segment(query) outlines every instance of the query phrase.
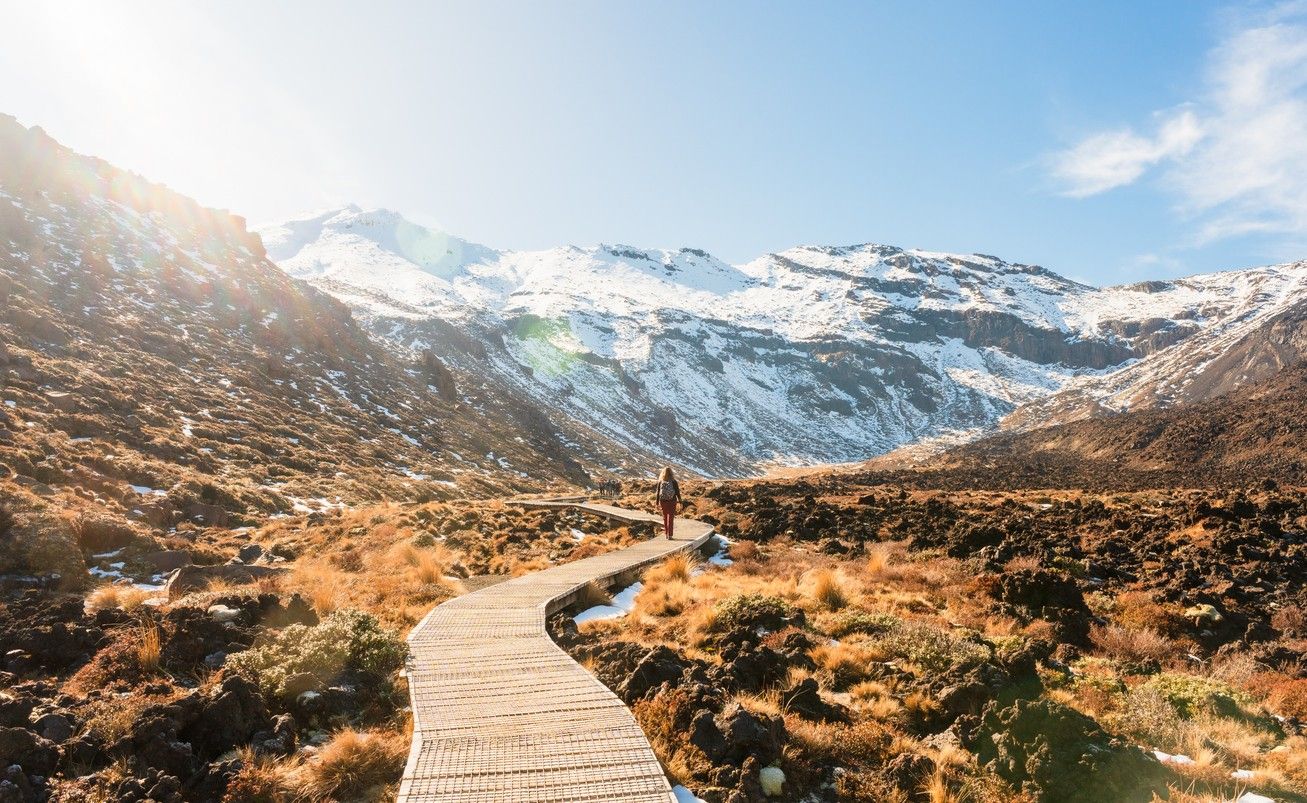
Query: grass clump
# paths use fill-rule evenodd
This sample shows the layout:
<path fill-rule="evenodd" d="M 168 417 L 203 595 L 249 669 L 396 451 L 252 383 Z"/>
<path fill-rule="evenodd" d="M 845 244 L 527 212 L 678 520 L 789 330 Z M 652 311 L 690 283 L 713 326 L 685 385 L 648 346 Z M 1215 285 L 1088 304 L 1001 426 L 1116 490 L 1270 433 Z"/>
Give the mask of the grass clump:
<path fill-rule="evenodd" d="M 351 800 L 380 798 L 380 789 L 396 782 L 402 773 L 409 747 L 408 740 L 400 733 L 388 731 L 362 731 L 346 729 L 336 733 L 321 750 L 316 760 L 304 766 L 301 775 L 301 796 L 311 800 Z"/>
<path fill-rule="evenodd" d="M 89 612 L 114 609 L 121 609 L 125 611 L 137 610 L 145 601 L 154 595 L 150 592 L 129 586 L 107 584 L 99 587 L 92 591 L 86 598 L 86 606 Z"/>
<path fill-rule="evenodd" d="M 272 641 L 229 657 L 228 666 L 255 681 L 267 695 L 284 699 L 298 693 L 306 675 L 319 684 L 325 684 L 348 670 L 386 677 L 401 667 L 407 655 L 407 646 L 392 632 L 382 628 L 373 616 L 355 610 L 345 609 L 333 613 L 316 626 L 292 625 L 274 635 Z"/>
<path fill-rule="evenodd" d="M 831 569 L 818 569 L 813 572 L 810 579 L 811 583 L 811 598 L 822 608 L 832 611 L 837 611 L 848 607 L 852 601 L 851 595 L 840 575 Z"/>
<path fill-rule="evenodd" d="M 162 641 L 159 626 L 152 624 L 141 625 L 135 647 L 135 653 L 139 667 L 144 674 L 149 675 L 158 671 L 160 667 L 162 651 Z"/>

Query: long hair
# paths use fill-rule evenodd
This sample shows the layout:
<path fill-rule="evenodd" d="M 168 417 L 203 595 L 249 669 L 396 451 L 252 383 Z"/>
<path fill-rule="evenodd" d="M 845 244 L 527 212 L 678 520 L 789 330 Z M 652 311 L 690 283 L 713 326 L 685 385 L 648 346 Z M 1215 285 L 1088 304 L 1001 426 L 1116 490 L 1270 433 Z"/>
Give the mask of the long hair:
<path fill-rule="evenodd" d="M 666 482 L 675 480 L 671 466 L 665 466 L 661 471 L 659 477 L 659 482 Z"/>

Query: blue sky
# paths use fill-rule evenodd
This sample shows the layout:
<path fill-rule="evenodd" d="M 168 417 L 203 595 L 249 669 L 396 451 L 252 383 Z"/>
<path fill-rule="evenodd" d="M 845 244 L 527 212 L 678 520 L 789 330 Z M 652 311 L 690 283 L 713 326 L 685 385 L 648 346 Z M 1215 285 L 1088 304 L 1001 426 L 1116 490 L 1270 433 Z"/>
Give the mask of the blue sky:
<path fill-rule="evenodd" d="M 418 221 L 500 248 L 540 248 L 568 242 L 700 247 L 732 262 L 799 244 L 877 242 L 937 250 L 989 253 L 1105 284 L 1307 257 L 1307 8 L 1300 4 L 1177 2 L 740 3 L 620 2 L 362 3 L 35 3 L 0 1 L 0 109 L 64 141 L 260 223 L 346 202 L 393 208 Z"/>

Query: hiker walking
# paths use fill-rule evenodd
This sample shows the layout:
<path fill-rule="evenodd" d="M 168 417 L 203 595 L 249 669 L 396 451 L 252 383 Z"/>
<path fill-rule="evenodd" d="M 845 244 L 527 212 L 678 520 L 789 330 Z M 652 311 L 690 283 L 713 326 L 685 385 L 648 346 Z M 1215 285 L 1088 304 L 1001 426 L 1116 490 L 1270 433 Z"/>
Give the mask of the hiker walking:
<path fill-rule="evenodd" d="M 671 467 L 664 467 L 660 474 L 655 494 L 657 504 L 662 514 L 664 532 L 668 539 L 673 538 L 674 521 L 678 506 L 681 501 L 681 495 L 678 483 L 673 474 Z"/>

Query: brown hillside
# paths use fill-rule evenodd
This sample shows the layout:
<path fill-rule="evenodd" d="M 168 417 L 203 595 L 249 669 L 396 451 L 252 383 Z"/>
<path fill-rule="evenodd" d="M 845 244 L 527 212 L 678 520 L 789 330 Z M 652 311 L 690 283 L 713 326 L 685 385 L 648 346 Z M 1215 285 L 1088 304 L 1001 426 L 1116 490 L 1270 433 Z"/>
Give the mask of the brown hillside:
<path fill-rule="evenodd" d="M 526 489 L 551 481 L 574 483 L 586 478 L 553 433 L 527 410 L 458 397 L 435 355 L 409 365 L 383 349 L 358 326 L 345 306 L 280 272 L 239 217 L 211 209 L 94 158 L 74 154 L 41 132 L 0 116 L 0 474 L 47 493 L 62 486 L 163 525 L 181 518 L 233 523 L 246 514 L 288 512 L 386 498 L 432 498 Z"/>
<path fill-rule="evenodd" d="M 1307 366 L 1300 365 L 1212 400 L 1164 410 L 1148 410 L 1011 434 L 1000 434 L 958 447 L 907 471 L 871 472 L 879 477 L 933 487 L 1013 489 L 1040 488 L 1122 489 L 1152 487 L 1236 487 L 1266 481 L 1292 485 L 1307 485 Z"/>

